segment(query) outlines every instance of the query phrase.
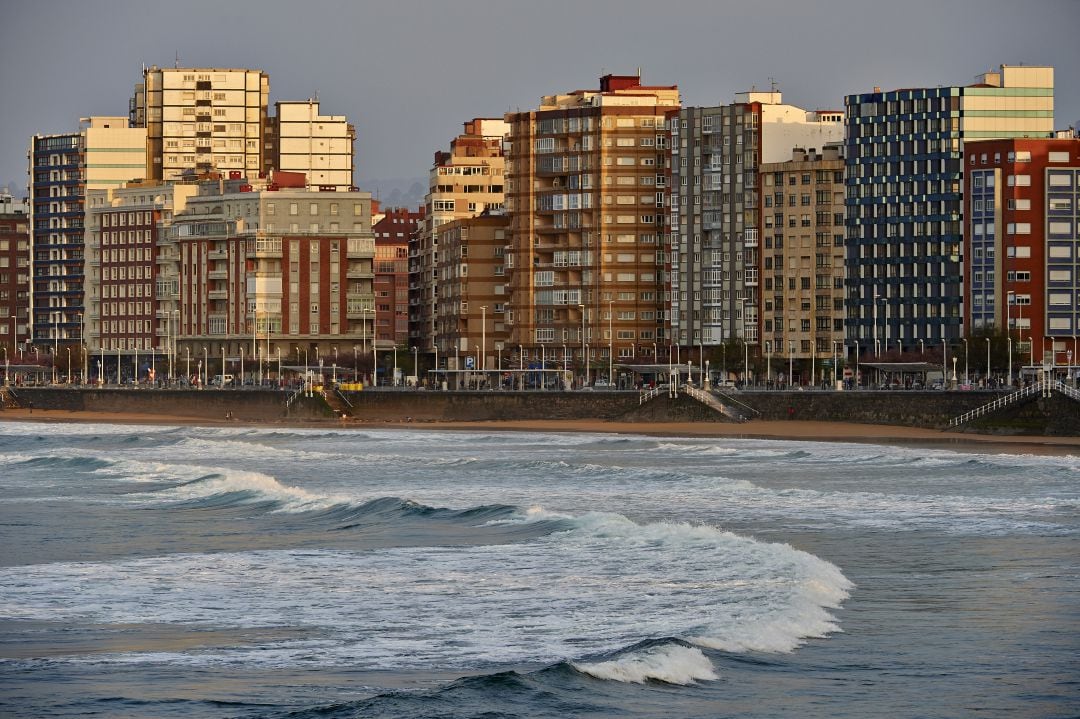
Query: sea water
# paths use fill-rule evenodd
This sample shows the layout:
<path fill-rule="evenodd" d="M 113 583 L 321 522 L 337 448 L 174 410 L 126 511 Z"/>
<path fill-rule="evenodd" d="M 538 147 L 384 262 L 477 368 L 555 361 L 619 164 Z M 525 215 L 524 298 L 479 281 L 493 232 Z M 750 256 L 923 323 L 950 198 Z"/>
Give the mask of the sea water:
<path fill-rule="evenodd" d="M 0 714 L 25 717 L 1062 717 L 1080 715 L 1080 456 L 985 453 L 844 443 L 402 429 L 359 431 L 0 423 Z"/>

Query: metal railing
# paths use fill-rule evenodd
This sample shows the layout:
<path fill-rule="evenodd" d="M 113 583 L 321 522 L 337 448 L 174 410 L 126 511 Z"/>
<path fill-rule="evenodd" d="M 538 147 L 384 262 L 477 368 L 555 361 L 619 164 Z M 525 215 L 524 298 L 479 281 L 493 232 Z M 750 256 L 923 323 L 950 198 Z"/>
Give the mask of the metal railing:
<path fill-rule="evenodd" d="M 639 406 L 650 400 L 660 396 L 662 391 L 666 391 L 666 387 L 656 386 L 643 391 L 639 394 Z"/>
<path fill-rule="evenodd" d="M 720 412 L 725 416 L 737 422 L 744 422 L 748 419 L 733 408 L 723 403 L 713 395 L 703 390 L 687 385 L 682 388 L 686 395 Z"/>
<path fill-rule="evenodd" d="M 1054 384 L 1053 388 L 1070 398 L 1076 401 L 1080 402 L 1080 391 L 1067 385 L 1059 380 Z"/>
<path fill-rule="evenodd" d="M 761 412 L 754 408 L 725 393 L 716 390 L 712 390 L 713 394 L 721 398 L 723 402 L 726 402 L 737 405 L 746 410 L 753 415 L 760 416 Z"/>
<path fill-rule="evenodd" d="M 302 387 L 293 391 L 287 398 L 285 403 L 286 409 L 290 408 L 293 403 L 301 396 L 303 395 L 305 391 Z"/>
<path fill-rule="evenodd" d="M 334 395 L 342 401 L 347 406 L 351 409 L 354 409 L 353 405 L 347 398 L 340 390 L 336 385 L 333 389 Z"/>
<path fill-rule="evenodd" d="M 974 419 L 1007 406 L 1017 401 L 1043 392 L 1047 389 L 1044 385 L 1049 384 L 1041 381 L 1001 397 L 987 404 L 967 412 L 949 421 L 948 427 L 956 427 Z"/>

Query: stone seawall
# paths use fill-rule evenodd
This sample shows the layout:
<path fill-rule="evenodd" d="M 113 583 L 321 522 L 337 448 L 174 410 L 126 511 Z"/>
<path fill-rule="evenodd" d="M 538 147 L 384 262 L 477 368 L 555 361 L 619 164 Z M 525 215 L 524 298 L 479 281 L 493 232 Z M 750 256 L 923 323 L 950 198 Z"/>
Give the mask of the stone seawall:
<path fill-rule="evenodd" d="M 351 415 L 357 420 L 378 422 L 425 421 L 470 421 L 590 419 L 630 422 L 728 422 L 727 418 L 684 394 L 673 400 L 663 395 L 640 405 L 637 392 L 489 392 L 379 391 L 346 393 Z M 286 407 L 288 393 L 271 390 L 165 390 L 138 388 L 75 388 L 25 387 L 14 390 L 22 406 L 61 411 L 150 414 L 188 419 L 223 420 L 228 414 L 240 421 L 276 422 L 333 419 L 336 414 L 321 396 L 299 397 Z M 816 391 L 768 392 L 733 392 L 728 397 L 760 413 L 759 419 L 835 421 L 945 429 L 952 418 L 1001 396 L 992 392 L 820 392 Z M 1080 403 L 1055 394 L 1052 398 L 1033 398 L 964 426 L 961 431 L 1000 434 L 1039 434 L 1051 436 L 1080 436 Z"/>

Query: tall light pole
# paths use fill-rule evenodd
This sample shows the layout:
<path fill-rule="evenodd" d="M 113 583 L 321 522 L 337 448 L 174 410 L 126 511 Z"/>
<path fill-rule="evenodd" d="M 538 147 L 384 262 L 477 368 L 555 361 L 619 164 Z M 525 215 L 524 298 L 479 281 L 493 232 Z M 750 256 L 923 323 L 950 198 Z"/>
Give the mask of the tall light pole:
<path fill-rule="evenodd" d="M 788 375 L 789 389 L 793 386 L 793 359 L 794 341 L 789 340 L 789 371 Z"/>
<path fill-rule="evenodd" d="M 480 370 L 483 375 L 486 371 L 486 312 L 487 306 L 481 306 L 482 314 L 482 322 L 481 326 L 482 338 L 481 349 Z"/>
<path fill-rule="evenodd" d="M 614 386 L 613 375 L 613 336 L 612 327 L 613 305 L 613 300 L 608 300 L 609 308 L 609 367 L 608 380 L 609 386 Z"/>
<path fill-rule="evenodd" d="M 413 345 L 412 350 L 414 357 L 414 378 L 417 386 L 419 386 L 419 377 L 418 354 L 418 347 Z"/>
<path fill-rule="evenodd" d="M 986 341 L 987 357 L 987 366 L 984 384 L 989 388 L 989 383 L 991 372 L 990 358 L 991 356 L 991 340 L 988 336 L 985 340 Z"/>
<path fill-rule="evenodd" d="M 1013 353 L 1011 333 L 1007 338 L 1008 371 L 1008 383 L 1011 388 L 1013 385 L 1012 362 L 1012 355 Z"/>
<path fill-rule="evenodd" d="M 588 367 L 586 355 L 586 343 L 585 324 L 586 320 L 585 311 L 585 305 L 579 302 L 578 306 L 581 313 L 581 329 L 582 355 L 582 364 L 585 371 L 585 384 L 588 385 Z"/>
<path fill-rule="evenodd" d="M 875 358 L 878 353 L 877 322 L 877 306 L 880 295 L 875 291 L 873 296 L 872 313 L 872 335 L 875 351 Z"/>
<path fill-rule="evenodd" d="M 965 361 L 964 382 L 965 386 L 970 384 L 969 379 L 969 347 L 968 340 L 965 336 L 965 338 L 960 338 L 964 341 L 965 355 Z"/>
<path fill-rule="evenodd" d="M 764 341 L 767 362 L 766 365 L 767 370 L 766 375 L 766 382 L 765 389 L 768 390 L 771 386 L 771 365 L 772 343 L 771 341 Z"/>
<path fill-rule="evenodd" d="M 854 365 L 853 384 L 856 389 L 858 389 L 860 384 L 859 377 L 859 345 L 858 341 L 854 341 Z"/>

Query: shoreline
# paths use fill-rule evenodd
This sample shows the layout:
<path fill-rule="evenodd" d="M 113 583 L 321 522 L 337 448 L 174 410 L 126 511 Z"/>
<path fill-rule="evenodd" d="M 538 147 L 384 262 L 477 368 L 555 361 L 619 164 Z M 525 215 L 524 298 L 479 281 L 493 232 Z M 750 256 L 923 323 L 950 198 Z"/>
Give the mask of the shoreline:
<path fill-rule="evenodd" d="M 45 423 L 173 426 L 359 430 L 368 429 L 416 429 L 461 431 L 584 432 L 672 437 L 844 442 L 1002 453 L 1080 455 L 1080 437 L 985 435 L 942 431 L 904 426 L 797 420 L 756 420 L 743 424 L 712 422 L 621 422 L 596 419 L 566 420 L 417 421 L 297 420 L 291 421 L 211 420 L 206 418 L 153 414 L 51 410 L 4 409 L 0 413 L 0 421 L 24 421 Z"/>

